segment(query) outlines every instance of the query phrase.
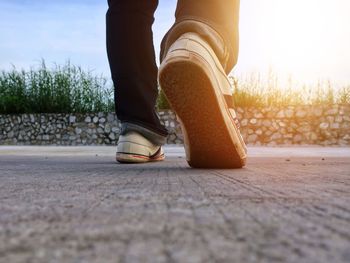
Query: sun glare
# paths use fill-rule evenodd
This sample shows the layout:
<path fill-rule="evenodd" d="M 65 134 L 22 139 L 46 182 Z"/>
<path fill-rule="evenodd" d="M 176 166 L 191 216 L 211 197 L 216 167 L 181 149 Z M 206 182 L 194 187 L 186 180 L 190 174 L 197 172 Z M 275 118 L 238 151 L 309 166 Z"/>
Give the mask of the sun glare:
<path fill-rule="evenodd" d="M 325 47 L 328 47 L 328 36 L 323 33 L 328 31 L 327 16 L 330 6 L 325 1 L 315 0 L 303 0 L 285 1 L 281 1 L 275 1 L 273 13 L 271 20 L 273 31 L 273 54 L 272 58 L 275 65 L 280 71 L 298 71 L 303 69 L 303 67 L 308 67 L 311 63 L 315 68 L 319 64 L 324 57 Z"/>
<path fill-rule="evenodd" d="M 250 5 L 243 3 L 244 12 L 254 16 L 251 20 L 247 17 L 241 25 L 241 35 L 243 35 L 243 44 L 249 40 L 256 40 L 256 42 L 247 48 L 241 45 L 247 56 L 255 56 L 258 64 L 268 64 L 280 76 L 290 74 L 300 80 L 307 80 L 320 78 L 327 79 L 342 79 L 346 82 L 349 78 L 346 73 L 350 66 L 350 54 L 348 45 L 350 45 L 350 19 L 347 13 L 350 9 L 350 2 L 346 0 L 264 0 L 260 2 L 254 1 L 255 5 Z M 257 49 L 263 55 L 257 54 L 249 54 L 249 50 Z"/>

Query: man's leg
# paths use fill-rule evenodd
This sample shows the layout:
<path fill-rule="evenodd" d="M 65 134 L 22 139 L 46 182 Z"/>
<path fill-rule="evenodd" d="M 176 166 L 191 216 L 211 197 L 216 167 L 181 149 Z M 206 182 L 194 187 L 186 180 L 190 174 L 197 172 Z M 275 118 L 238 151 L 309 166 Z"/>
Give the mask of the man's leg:
<path fill-rule="evenodd" d="M 164 155 L 160 146 L 166 142 L 167 131 L 161 124 L 155 109 L 156 99 L 158 94 L 157 81 L 157 67 L 155 61 L 153 42 L 152 26 L 154 19 L 154 14 L 159 0 L 108 0 L 109 9 L 106 16 L 107 36 L 107 50 L 110 67 L 115 90 L 115 96 L 116 112 L 118 119 L 122 122 L 122 127 L 117 147 L 116 160 L 120 162 L 124 162 L 133 163 L 164 160 Z"/>
<path fill-rule="evenodd" d="M 122 123 L 122 134 L 131 130 L 139 132 L 154 143 L 159 145 L 165 142 L 167 132 L 165 128 L 161 125 L 155 110 L 156 99 L 158 94 L 157 83 L 157 67 L 155 62 L 155 58 L 153 42 L 152 26 L 154 19 L 154 13 L 158 4 L 158 0 L 108 0 L 109 9 L 106 16 L 107 36 L 107 50 L 111 73 L 115 88 L 115 95 L 116 113 L 119 119 Z"/>
<path fill-rule="evenodd" d="M 230 85 L 227 75 L 237 62 L 238 46 L 238 26 L 239 0 L 179 0 L 176 13 L 176 22 L 163 39 L 161 51 L 161 65 L 159 71 L 159 79 L 161 87 L 180 120 L 185 141 L 186 156 L 189 163 L 192 167 L 223 168 L 238 168 L 245 165 L 246 157 L 246 148 L 239 130 L 239 125 L 234 108 Z"/>
<path fill-rule="evenodd" d="M 192 0 L 178 0 L 176 11 L 176 20 L 173 26 L 164 37 L 162 42 L 161 59 L 166 45 L 170 45 L 177 39 L 178 35 L 190 30 L 199 34 L 207 41 L 210 42 L 222 63 L 227 74 L 230 72 L 237 62 L 239 47 L 239 16 L 240 0 L 222 0 L 218 1 L 214 0 L 204 0 L 200 1 Z M 194 25 L 185 26 L 187 24 L 181 22 L 190 22 L 192 21 L 197 21 L 209 26 L 209 31 L 213 30 L 214 34 L 218 34 L 222 41 L 222 43 L 218 43 L 223 46 L 223 51 L 218 51 L 219 47 L 217 45 L 218 40 L 213 38 L 210 33 L 201 27 Z"/>

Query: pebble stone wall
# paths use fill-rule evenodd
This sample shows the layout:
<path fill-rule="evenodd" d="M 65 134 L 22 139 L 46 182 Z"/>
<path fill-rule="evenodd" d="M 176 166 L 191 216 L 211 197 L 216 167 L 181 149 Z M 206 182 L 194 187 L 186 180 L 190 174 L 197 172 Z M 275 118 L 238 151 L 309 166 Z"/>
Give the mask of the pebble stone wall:
<path fill-rule="evenodd" d="M 331 106 L 304 106 L 280 108 L 266 108 L 262 109 L 252 108 L 237 108 L 237 114 L 240 121 L 242 135 L 248 145 L 292 145 L 296 144 L 311 145 L 323 145 L 328 146 L 335 145 L 350 146 L 350 105 L 333 105 Z M 116 145 L 120 129 L 120 124 L 114 113 L 97 113 L 93 114 L 34 114 L 0 115 L 0 145 Z M 183 139 L 180 128 L 175 115 L 172 111 L 160 111 L 159 116 L 169 131 L 168 144 L 183 144 Z"/>

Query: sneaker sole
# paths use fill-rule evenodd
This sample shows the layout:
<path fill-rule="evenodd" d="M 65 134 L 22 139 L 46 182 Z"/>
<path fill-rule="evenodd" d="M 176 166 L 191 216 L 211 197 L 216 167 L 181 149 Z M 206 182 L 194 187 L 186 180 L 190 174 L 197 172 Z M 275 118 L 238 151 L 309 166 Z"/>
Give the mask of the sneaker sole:
<path fill-rule="evenodd" d="M 242 168 L 246 163 L 246 154 L 245 145 L 238 129 L 232 122 L 229 110 L 218 86 L 218 82 L 215 78 L 211 79 L 215 75 L 210 69 L 210 65 L 205 65 L 205 61 L 198 55 L 183 51 L 177 51 L 178 54 L 174 54 L 169 58 L 164 60 L 159 71 L 159 82 L 171 106 L 179 117 L 184 137 L 187 160 L 190 166 L 196 168 Z"/>

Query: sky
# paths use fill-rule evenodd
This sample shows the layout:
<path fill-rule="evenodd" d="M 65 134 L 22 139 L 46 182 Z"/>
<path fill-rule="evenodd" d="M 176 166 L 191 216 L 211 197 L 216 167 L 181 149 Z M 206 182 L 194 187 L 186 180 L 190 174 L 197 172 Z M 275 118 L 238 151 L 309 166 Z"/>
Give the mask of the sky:
<path fill-rule="evenodd" d="M 238 76 L 243 76 L 258 72 L 266 75 L 271 68 L 282 79 L 289 76 L 301 83 L 314 83 L 320 80 L 330 80 L 337 85 L 350 85 L 350 15 L 350 0 L 242 0 L 240 14 L 240 50 L 238 63 L 231 74 Z M 62 64 L 69 59 L 72 64 L 79 65 L 88 70 L 110 77 L 105 45 L 105 14 L 107 10 L 107 0 L 0 0 L 0 70 L 7 70 L 14 66 L 19 69 L 38 65 L 43 57 L 49 66 L 55 63 Z M 159 45 L 164 34 L 174 21 L 175 0 L 159 0 L 159 5 L 155 16 L 156 20 L 153 26 L 155 50 L 159 54 Z"/>

